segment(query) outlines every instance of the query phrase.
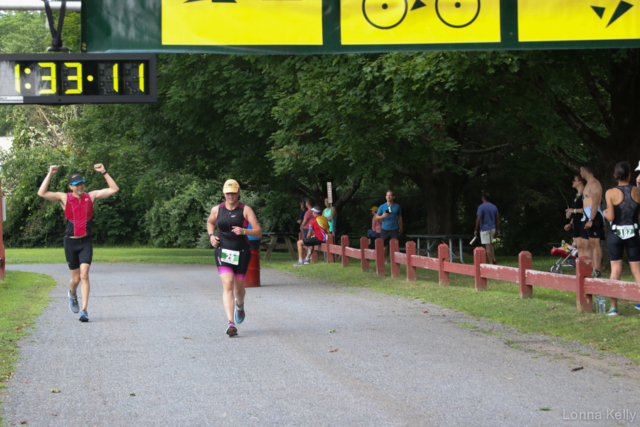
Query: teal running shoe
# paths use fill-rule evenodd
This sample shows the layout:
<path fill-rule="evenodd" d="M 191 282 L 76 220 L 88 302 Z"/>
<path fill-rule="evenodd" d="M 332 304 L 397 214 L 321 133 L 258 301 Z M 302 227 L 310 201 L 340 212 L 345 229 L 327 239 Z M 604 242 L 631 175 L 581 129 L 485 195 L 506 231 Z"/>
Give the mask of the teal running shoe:
<path fill-rule="evenodd" d="M 70 310 L 74 313 L 78 313 L 79 311 L 79 305 L 77 295 L 77 294 L 73 297 L 70 291 L 68 291 L 69 302 L 69 306 Z"/>
<path fill-rule="evenodd" d="M 88 322 L 89 320 L 88 313 L 86 309 L 83 309 L 80 313 L 79 321 L 84 322 Z"/>
<path fill-rule="evenodd" d="M 235 310 L 234 315 L 235 323 L 239 324 L 243 322 L 245 318 L 245 315 L 244 304 L 241 306 L 238 305 L 236 299 L 235 306 Z"/>

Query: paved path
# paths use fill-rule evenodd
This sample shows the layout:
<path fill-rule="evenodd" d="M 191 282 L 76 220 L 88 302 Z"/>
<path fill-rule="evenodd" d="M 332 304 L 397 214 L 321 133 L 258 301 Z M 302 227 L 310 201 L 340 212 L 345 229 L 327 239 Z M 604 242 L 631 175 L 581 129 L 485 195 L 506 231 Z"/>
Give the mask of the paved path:
<path fill-rule="evenodd" d="M 48 273 L 60 283 L 50 294 L 54 301 L 37 321 L 37 331 L 20 343 L 22 358 L 3 395 L 6 425 L 49 426 L 245 426 L 475 426 L 640 425 L 640 381 L 626 377 L 615 377 L 594 368 L 571 373 L 569 361 L 540 357 L 507 347 L 502 339 L 460 327 L 450 320 L 454 313 L 429 304 L 297 278 L 268 268 L 262 271 L 263 287 L 248 289 L 246 322 L 239 327 L 239 337 L 230 339 L 224 334 L 225 320 L 220 299 L 221 285 L 214 267 L 201 265 L 97 264 L 92 267 L 92 292 L 89 310 L 91 322 L 83 324 L 67 308 L 68 272 L 65 265 L 16 266 L 12 269 Z M 589 411 L 605 419 L 591 422 L 562 420 Z M 619 411 L 627 420 L 607 419 Z M 53 387 L 62 391 L 56 394 L 49 392 Z"/>

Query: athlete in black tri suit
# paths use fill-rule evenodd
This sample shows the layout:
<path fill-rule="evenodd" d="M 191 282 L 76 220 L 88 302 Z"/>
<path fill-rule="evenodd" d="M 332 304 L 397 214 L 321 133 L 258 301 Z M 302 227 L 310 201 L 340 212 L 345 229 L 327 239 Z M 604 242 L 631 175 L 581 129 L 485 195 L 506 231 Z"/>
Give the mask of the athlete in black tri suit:
<path fill-rule="evenodd" d="M 240 188 L 237 181 L 230 179 L 225 182 L 223 189 L 226 201 L 222 204 L 213 208 L 207 222 L 207 228 L 211 244 L 216 248 L 215 253 L 216 263 L 223 286 L 223 304 L 228 320 L 226 331 L 227 335 L 232 336 L 237 335 L 236 324 L 242 323 L 245 317 L 244 303 L 245 295 L 244 283 L 251 256 L 248 237 L 260 238 L 263 233 L 253 210 L 240 202 Z M 214 234 L 216 226 L 218 230 L 218 236 Z M 250 224 L 252 229 L 247 229 Z"/>
<path fill-rule="evenodd" d="M 622 272 L 622 258 L 625 247 L 636 285 L 640 283 L 640 237 L 638 229 L 640 214 L 640 189 L 630 184 L 630 165 L 626 162 L 619 162 L 615 168 L 614 176 L 618 181 L 618 186 L 607 191 L 605 195 L 607 208 L 604 213 L 607 220 L 612 221 L 607 245 L 611 262 L 611 279 L 619 280 Z M 611 298 L 611 307 L 608 314 L 613 316 L 618 315 L 617 298 Z"/>
<path fill-rule="evenodd" d="M 77 289 L 81 281 L 82 309 L 79 320 L 87 323 L 89 319 L 87 309 L 90 290 L 89 271 L 92 260 L 93 250 L 91 236 L 91 231 L 93 215 L 93 206 L 96 200 L 108 198 L 120 190 L 111 176 L 108 174 L 102 164 L 95 164 L 94 169 L 105 177 L 109 188 L 92 191 L 88 193 L 84 193 L 85 181 L 81 174 L 72 174 L 69 178 L 69 186 L 71 193 L 52 192 L 47 190 L 52 177 L 58 170 L 60 166 L 52 165 L 37 194 L 41 197 L 50 201 L 59 202 L 63 209 L 67 220 L 64 241 L 65 255 L 71 274 L 69 297 L 69 306 L 72 312 L 76 313 L 80 312 L 77 295 Z"/>

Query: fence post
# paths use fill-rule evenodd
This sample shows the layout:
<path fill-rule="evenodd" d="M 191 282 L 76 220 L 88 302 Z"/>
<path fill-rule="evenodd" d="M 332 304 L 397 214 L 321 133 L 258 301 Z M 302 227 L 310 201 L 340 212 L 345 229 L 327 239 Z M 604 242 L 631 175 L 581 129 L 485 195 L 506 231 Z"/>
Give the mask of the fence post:
<path fill-rule="evenodd" d="M 378 277 L 381 277 L 385 275 L 385 262 L 384 241 L 380 238 L 375 239 L 376 262 L 376 272 Z"/>
<path fill-rule="evenodd" d="M 576 289 L 577 307 L 581 312 L 588 313 L 592 313 L 592 294 L 585 294 L 584 286 L 586 277 L 591 277 L 592 270 L 592 266 L 590 258 L 585 256 L 582 256 L 578 258 L 576 265 Z"/>
<path fill-rule="evenodd" d="M 475 284 L 475 291 L 486 291 L 487 287 L 487 279 L 481 277 L 481 264 L 486 263 L 486 250 L 482 247 L 476 247 L 474 250 Z"/>
<path fill-rule="evenodd" d="M 391 269 L 391 276 L 394 278 L 400 278 L 400 265 L 396 263 L 396 255 L 399 251 L 399 241 L 396 239 L 391 239 L 389 245 Z"/>
<path fill-rule="evenodd" d="M 345 249 L 347 248 L 349 244 L 349 240 L 348 236 L 344 235 L 342 236 L 341 237 L 341 248 L 342 266 L 345 267 L 349 267 L 350 261 L 349 257 L 345 255 Z"/>
<path fill-rule="evenodd" d="M 360 247 L 361 267 L 361 271 L 364 272 L 368 272 L 369 270 L 369 261 L 365 256 L 365 249 L 368 249 L 369 242 L 367 237 L 362 237 L 360 240 Z"/>
<path fill-rule="evenodd" d="M 330 234 L 327 237 L 326 248 L 327 246 L 327 258 L 326 256 L 327 263 L 334 263 L 335 261 L 335 257 L 333 253 L 331 251 L 331 247 L 334 243 L 334 236 Z"/>
<path fill-rule="evenodd" d="M 444 263 L 449 261 L 449 250 L 448 245 L 444 244 L 440 244 L 438 247 L 438 260 L 439 282 L 440 286 L 449 286 L 449 273 L 444 271 Z"/>
<path fill-rule="evenodd" d="M 518 279 L 520 294 L 521 299 L 527 298 L 531 298 L 533 295 L 533 286 L 526 284 L 526 271 L 532 269 L 532 256 L 530 252 L 526 251 L 521 251 L 518 257 L 519 262 Z"/>
<path fill-rule="evenodd" d="M 311 257 L 311 261 L 314 263 L 317 263 L 318 261 L 318 254 L 320 247 L 321 246 L 318 246 L 318 250 L 313 250 Z"/>
<path fill-rule="evenodd" d="M 407 281 L 416 281 L 417 277 L 416 268 L 412 266 L 412 261 L 411 256 L 416 255 L 416 243 L 412 241 L 406 242 L 406 246 L 407 268 L 406 266 Z"/>

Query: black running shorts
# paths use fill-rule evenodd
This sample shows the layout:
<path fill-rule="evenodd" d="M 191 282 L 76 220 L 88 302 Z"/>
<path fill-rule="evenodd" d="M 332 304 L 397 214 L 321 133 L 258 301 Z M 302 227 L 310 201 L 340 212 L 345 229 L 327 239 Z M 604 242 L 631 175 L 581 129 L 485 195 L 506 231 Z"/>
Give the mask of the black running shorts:
<path fill-rule="evenodd" d="M 81 264 L 92 264 L 93 249 L 91 236 L 86 236 L 81 238 L 75 238 L 65 237 L 63 242 L 67 262 L 70 270 L 75 270 L 79 268 Z"/>
<path fill-rule="evenodd" d="M 392 230 L 388 230 L 382 229 L 381 232 L 381 238 L 383 239 L 385 247 L 389 245 L 389 242 L 392 238 L 399 239 L 399 229 Z"/>
<path fill-rule="evenodd" d="M 311 238 L 307 238 L 303 239 L 303 244 L 308 247 L 316 246 L 321 244 L 325 242 L 320 241 L 317 237 L 313 237 Z"/>
<path fill-rule="evenodd" d="M 640 261 L 640 238 L 637 229 L 634 237 L 624 240 L 619 237 L 614 230 L 610 230 L 608 237 L 607 246 L 609 255 L 611 261 L 617 261 L 622 260 L 625 247 L 626 249 L 628 258 L 630 262 L 636 262 Z"/>
<path fill-rule="evenodd" d="M 583 228 L 582 234 L 582 238 L 586 239 L 593 238 L 604 239 L 604 219 L 601 213 L 597 212 L 595 219 L 593 221 L 591 228 L 587 229 L 588 228 Z M 586 225 L 586 221 L 582 223 L 582 226 Z"/>
<path fill-rule="evenodd" d="M 247 271 L 251 260 L 251 250 L 248 248 L 237 251 L 223 251 L 223 248 L 217 247 L 215 250 L 215 259 L 219 274 L 229 273 L 233 273 L 238 280 L 244 280 Z M 237 260 L 235 255 L 238 251 Z"/>
<path fill-rule="evenodd" d="M 573 237 L 576 238 L 582 238 L 583 229 L 584 223 L 581 221 L 575 221 L 574 219 L 573 228 L 574 233 Z"/>

